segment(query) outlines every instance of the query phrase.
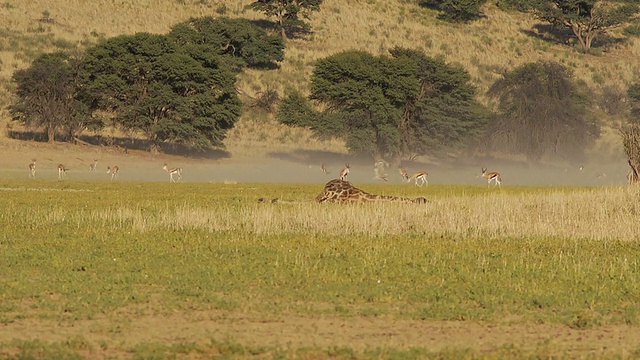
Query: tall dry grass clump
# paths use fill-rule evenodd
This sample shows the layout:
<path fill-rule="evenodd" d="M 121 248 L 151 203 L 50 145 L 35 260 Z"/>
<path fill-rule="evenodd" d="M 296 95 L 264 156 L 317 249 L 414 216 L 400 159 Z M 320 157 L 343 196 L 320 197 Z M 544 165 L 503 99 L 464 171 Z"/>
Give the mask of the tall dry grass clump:
<path fill-rule="evenodd" d="M 85 226 L 110 227 L 139 232 L 162 230 L 197 230 L 226 233 L 245 233 L 269 235 L 342 236 L 362 235 L 372 237 L 393 236 L 503 239 L 514 238 L 558 238 L 600 240 L 638 240 L 637 219 L 640 212 L 640 204 L 637 200 L 640 193 L 638 188 L 617 187 L 583 190 L 574 192 L 552 191 L 541 193 L 512 194 L 498 191 L 482 195 L 438 197 L 424 205 L 390 203 L 349 205 L 305 203 L 295 204 L 214 204 L 210 207 L 183 205 L 173 207 L 146 209 L 130 206 L 98 210 L 85 210 L 70 215 L 63 209 L 44 214 L 45 221 L 54 224 L 69 216 L 74 227 L 81 228 Z"/>

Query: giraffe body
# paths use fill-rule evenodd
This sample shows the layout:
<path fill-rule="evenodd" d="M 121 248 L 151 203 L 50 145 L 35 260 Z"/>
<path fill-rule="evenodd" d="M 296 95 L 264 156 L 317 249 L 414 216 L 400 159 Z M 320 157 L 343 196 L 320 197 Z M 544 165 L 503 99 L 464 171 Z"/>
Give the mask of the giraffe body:
<path fill-rule="evenodd" d="M 314 199 L 315 202 L 322 203 L 328 202 L 333 203 L 358 203 L 381 202 L 423 203 L 427 203 L 427 199 L 423 197 L 413 198 L 409 198 L 371 194 L 352 185 L 350 182 L 338 179 L 335 179 L 328 182 L 321 193 Z M 301 201 L 288 201 L 276 198 L 269 201 L 264 198 L 260 198 L 258 202 L 284 203 L 299 202 Z"/>

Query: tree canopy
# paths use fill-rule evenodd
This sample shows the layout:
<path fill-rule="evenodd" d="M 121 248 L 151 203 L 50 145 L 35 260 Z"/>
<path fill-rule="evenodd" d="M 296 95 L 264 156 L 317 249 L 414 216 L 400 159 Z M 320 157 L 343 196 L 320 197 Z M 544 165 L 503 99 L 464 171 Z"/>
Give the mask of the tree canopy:
<path fill-rule="evenodd" d="M 189 47 L 192 54 L 197 57 L 197 52 L 203 52 L 224 55 L 230 66 L 237 71 L 246 66 L 256 68 L 268 66 L 273 66 L 273 62 L 284 60 L 284 49 L 285 45 L 283 39 L 277 36 L 270 35 L 264 30 L 245 19 L 238 19 L 203 17 L 201 18 L 193 18 L 173 26 L 168 36 L 179 45 Z"/>
<path fill-rule="evenodd" d="M 76 85 L 81 64 L 79 60 L 64 53 L 45 54 L 36 59 L 29 68 L 16 71 L 12 78 L 16 85 L 17 102 L 10 106 L 10 111 L 14 118 L 31 127 L 46 129 L 49 142 L 53 142 L 58 130 L 63 130 L 72 138 L 76 138 L 79 133 L 88 126 L 101 126 L 99 122 L 92 119 L 88 106 L 80 100 Z"/>
<path fill-rule="evenodd" d="M 310 25 L 302 19 L 309 19 L 312 11 L 319 11 L 323 0 L 258 0 L 249 4 L 248 7 L 256 11 L 265 13 L 266 16 L 276 18 L 276 25 L 283 39 L 287 39 L 287 33 L 294 33 L 304 31 L 309 31 Z"/>
<path fill-rule="evenodd" d="M 498 116 L 489 126 L 488 133 L 494 145 L 504 151 L 525 155 L 529 161 L 538 162 L 545 154 L 564 159 L 577 159 L 581 157 L 585 148 L 599 133 L 599 129 L 589 110 L 589 100 L 582 90 L 585 86 L 575 81 L 570 70 L 558 63 L 541 61 L 525 64 L 504 75 L 490 87 L 488 95 L 498 100 Z"/>
<path fill-rule="evenodd" d="M 308 126 L 317 131 L 329 129 L 330 133 L 344 137 L 351 152 L 371 155 L 376 158 L 432 153 L 439 150 L 452 148 L 480 132 L 486 121 L 482 107 L 474 100 L 475 88 L 469 83 L 470 77 L 461 67 L 446 64 L 443 60 L 430 58 L 419 51 L 397 48 L 391 51 L 391 56 L 376 56 L 360 51 L 347 51 L 319 60 L 312 75 L 310 99 L 317 101 L 324 109 L 319 116 L 311 117 Z M 288 121 L 281 117 L 280 121 Z"/>
<path fill-rule="evenodd" d="M 140 131 L 151 141 L 152 150 L 159 150 L 163 141 L 181 142 L 197 148 L 221 145 L 227 130 L 231 128 L 239 117 L 241 108 L 235 87 L 235 77 L 218 54 L 176 44 L 170 37 L 145 33 L 113 37 L 87 50 L 83 75 L 83 88 L 96 107 L 114 113 L 114 122 L 125 128 Z"/>
<path fill-rule="evenodd" d="M 481 17 L 481 8 L 488 0 L 425 0 L 420 2 L 420 4 L 435 8 L 441 11 L 439 17 L 445 20 L 455 22 L 467 22 Z"/>
<path fill-rule="evenodd" d="M 634 18 L 640 11 L 636 1 L 630 0 L 615 0 L 611 1 L 597 0 L 528 0 L 538 18 L 555 26 L 569 28 L 578 40 L 581 50 L 586 51 L 590 49 L 595 38 L 613 28 L 624 24 Z"/>

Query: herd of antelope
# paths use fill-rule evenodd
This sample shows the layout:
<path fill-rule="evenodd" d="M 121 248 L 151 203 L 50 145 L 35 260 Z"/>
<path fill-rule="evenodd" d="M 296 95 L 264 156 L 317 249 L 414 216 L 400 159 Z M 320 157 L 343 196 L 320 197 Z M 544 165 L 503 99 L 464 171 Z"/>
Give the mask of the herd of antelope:
<path fill-rule="evenodd" d="M 419 171 L 409 175 L 408 171 L 404 168 L 400 167 L 398 169 L 402 179 L 408 183 L 414 182 L 416 186 L 420 187 L 424 186 L 428 186 L 427 176 L 430 175 L 425 171 Z M 482 167 L 481 172 L 478 176 L 487 180 L 488 186 L 493 182 L 495 186 L 501 187 L 502 179 L 500 173 L 496 172 L 488 172 L 486 168 Z M 385 172 L 385 167 L 389 167 L 389 164 L 383 160 L 379 160 L 374 165 L 374 176 L 372 180 L 382 180 L 386 182 L 388 181 L 388 176 Z M 339 179 L 345 181 L 350 173 L 351 169 L 349 163 L 346 163 L 339 173 Z M 326 175 L 330 173 L 325 163 L 322 163 L 321 168 L 322 172 Z"/>
<path fill-rule="evenodd" d="M 175 168 L 169 168 L 167 164 L 163 165 L 162 169 L 169 174 L 169 180 L 171 183 L 176 182 L 182 180 L 182 168 L 177 167 Z M 115 180 L 119 177 L 120 170 L 119 166 L 116 165 L 112 166 L 107 166 L 106 174 L 111 174 L 111 181 Z M 58 180 L 62 180 L 66 179 L 68 168 L 63 164 L 57 164 L 58 176 Z M 34 159 L 28 164 L 29 174 L 29 179 L 36 179 L 36 159 Z M 94 159 L 93 163 L 89 164 L 89 172 L 97 172 L 98 168 L 98 160 Z"/>
<path fill-rule="evenodd" d="M 408 183 L 414 182 L 417 187 L 428 186 L 428 172 L 424 171 L 419 171 L 410 175 L 406 168 L 400 167 L 398 169 L 402 179 Z M 488 172 L 486 167 L 481 167 L 481 173 L 475 177 L 485 179 L 489 188 L 493 182 L 494 186 L 501 187 L 502 182 L 502 178 L 500 173 L 494 171 Z M 374 176 L 372 180 L 377 180 L 388 181 L 388 176 L 384 169 L 390 165 L 381 159 L 374 164 Z M 178 167 L 173 168 L 169 168 L 166 163 L 162 168 L 169 176 L 170 183 L 178 182 L 182 180 L 182 168 Z M 107 166 L 106 174 L 111 174 L 111 181 L 118 180 L 120 169 L 118 165 L 113 166 Z M 345 163 L 345 165 L 338 174 L 340 180 L 346 181 L 351 171 L 350 163 Z M 63 164 L 57 164 L 58 176 L 58 180 L 64 180 L 67 175 L 68 168 Z M 36 159 L 33 159 L 28 165 L 30 179 L 36 179 Z M 89 172 L 97 172 L 98 168 L 98 160 L 94 158 L 93 163 L 89 164 Z M 632 170 L 627 176 L 628 184 L 635 183 L 634 173 Z M 320 168 L 325 175 L 329 174 L 326 164 L 323 163 Z M 606 174 L 602 173 L 596 178 L 606 177 Z M 584 166 L 580 166 L 580 172 Z"/>

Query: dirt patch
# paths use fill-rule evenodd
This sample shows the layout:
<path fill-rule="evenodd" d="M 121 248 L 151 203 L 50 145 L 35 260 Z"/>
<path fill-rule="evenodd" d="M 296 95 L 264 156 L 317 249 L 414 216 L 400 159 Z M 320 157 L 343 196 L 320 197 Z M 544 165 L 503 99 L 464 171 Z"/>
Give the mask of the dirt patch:
<path fill-rule="evenodd" d="M 217 341 L 232 340 L 243 345 L 274 347 L 285 349 L 347 347 L 358 351 L 380 348 L 408 349 L 416 346 L 436 352 L 448 349 L 470 349 L 482 352 L 489 352 L 504 346 L 513 346 L 524 351 L 549 351 L 562 353 L 574 357 L 609 354 L 629 355 L 640 348 L 640 328 L 622 325 L 597 327 L 588 329 L 574 329 L 560 325 L 538 324 L 493 324 L 463 321 L 432 321 L 400 320 L 383 317 L 354 317 L 344 318 L 289 315 L 265 318 L 265 315 L 216 311 L 177 312 L 167 315 L 135 315 L 121 313 L 92 320 L 83 320 L 64 322 L 45 320 L 22 319 L 0 326 L 0 343 L 17 339 L 29 340 L 36 339 L 47 342 L 64 342 L 79 338 L 89 343 L 94 350 L 100 352 L 101 344 L 108 344 L 107 349 L 124 351 L 138 344 L 159 342 L 167 344 L 181 342 L 208 343 L 213 339 Z"/>

